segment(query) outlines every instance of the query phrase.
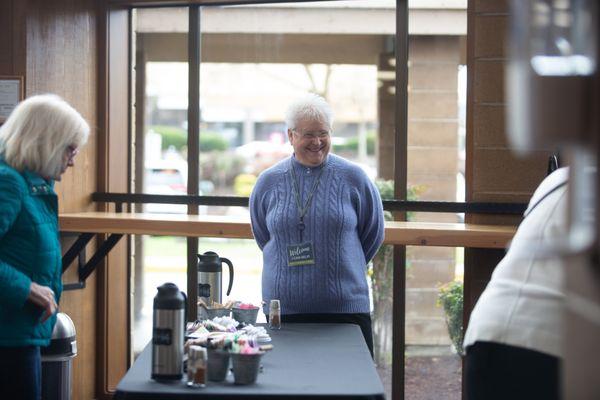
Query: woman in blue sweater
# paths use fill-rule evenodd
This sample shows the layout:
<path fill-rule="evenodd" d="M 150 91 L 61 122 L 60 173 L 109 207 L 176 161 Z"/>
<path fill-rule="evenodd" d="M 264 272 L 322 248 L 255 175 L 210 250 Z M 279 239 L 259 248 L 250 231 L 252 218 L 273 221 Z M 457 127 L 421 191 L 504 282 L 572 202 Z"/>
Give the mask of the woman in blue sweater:
<path fill-rule="evenodd" d="M 384 222 L 382 204 L 378 191 L 360 167 L 338 156 L 329 153 L 331 142 L 332 112 L 326 101 L 318 95 L 308 95 L 295 102 L 289 107 L 286 117 L 289 139 L 294 149 L 293 155 L 263 172 L 260 176 L 250 198 L 251 223 L 255 239 L 263 254 L 262 295 L 264 300 L 280 299 L 283 322 L 318 322 L 351 323 L 359 325 L 372 354 L 372 335 L 368 286 L 366 276 L 367 265 L 383 242 Z"/>
<path fill-rule="evenodd" d="M 90 129 L 79 113 L 58 97 L 51 95 L 41 95 L 28 98 L 17 106 L 0 130 L 0 399 L 39 399 L 41 392 L 41 371 L 40 346 L 48 346 L 55 321 L 57 306 L 62 290 L 62 270 L 61 251 L 58 234 L 58 210 L 57 197 L 53 189 L 54 181 L 59 180 L 66 169 L 74 164 L 74 158 L 81 146 L 86 142 Z"/>

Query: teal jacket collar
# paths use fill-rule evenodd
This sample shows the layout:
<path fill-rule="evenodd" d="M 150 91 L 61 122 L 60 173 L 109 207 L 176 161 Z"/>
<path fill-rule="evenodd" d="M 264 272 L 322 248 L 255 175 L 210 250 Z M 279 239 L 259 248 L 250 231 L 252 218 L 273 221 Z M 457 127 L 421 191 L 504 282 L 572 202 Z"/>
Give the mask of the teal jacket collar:
<path fill-rule="evenodd" d="M 31 195 L 36 195 L 55 194 L 54 189 L 54 180 L 50 180 L 48 181 L 35 172 L 27 170 L 25 170 L 19 174 L 21 174 L 25 180 L 29 189 Z M 4 157 L 0 156 L 0 163 L 12 168 L 4 159 Z"/>
<path fill-rule="evenodd" d="M 54 187 L 54 180 L 50 180 L 48 181 L 36 173 L 28 170 L 23 170 L 22 175 L 25 179 L 28 185 L 31 194 L 36 195 L 55 194 L 53 189 Z"/>

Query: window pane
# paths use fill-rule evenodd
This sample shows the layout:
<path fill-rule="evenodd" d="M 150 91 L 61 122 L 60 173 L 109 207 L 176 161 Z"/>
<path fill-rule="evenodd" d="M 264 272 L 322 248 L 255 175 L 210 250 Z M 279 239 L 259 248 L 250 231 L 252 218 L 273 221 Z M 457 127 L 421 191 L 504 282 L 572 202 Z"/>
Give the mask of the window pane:
<path fill-rule="evenodd" d="M 413 2 L 410 9 L 408 113 L 408 160 L 407 171 L 409 200 L 448 201 L 464 201 L 464 142 L 465 123 L 464 119 L 466 83 L 465 74 L 466 2 L 462 5 L 439 2 L 432 8 L 419 8 L 419 2 Z M 462 282 L 462 249 L 420 246 L 407 248 L 406 261 L 406 347 L 405 398 L 410 399 L 443 398 L 461 399 L 461 360 L 452 344 L 452 336 L 458 328 L 448 321 L 462 321 L 462 312 L 458 315 L 457 308 L 444 309 L 444 300 L 460 302 L 457 306 L 462 310 L 462 284 L 453 281 Z M 439 213 L 409 213 L 409 219 L 416 221 L 443 222 L 462 222 L 462 215 Z M 450 290 L 455 296 L 443 296 Z"/>
<path fill-rule="evenodd" d="M 181 290 L 186 291 L 187 283 L 186 244 L 186 238 L 182 237 L 150 236 L 135 236 L 136 243 L 140 246 L 133 260 L 140 258 L 141 274 L 135 274 L 134 297 L 132 346 L 135 357 L 139 354 L 152 338 L 153 299 L 157 292 L 157 287 L 167 282 L 175 283 Z M 140 300 L 136 302 L 138 296 Z"/>
<path fill-rule="evenodd" d="M 172 195 L 187 194 L 187 176 L 188 170 L 186 157 L 187 141 L 187 68 L 187 50 L 188 8 L 155 9 L 133 9 L 133 81 L 134 103 L 133 144 L 133 193 Z M 152 309 L 156 288 L 166 282 L 173 282 L 182 290 L 187 291 L 186 239 L 181 237 L 161 237 L 135 235 L 133 239 L 133 297 L 132 308 L 133 320 L 132 347 L 135 357 L 152 338 Z M 178 25 L 171 29 L 168 45 L 154 43 L 154 38 L 161 26 L 161 16 L 165 14 L 178 17 Z M 155 213 L 187 213 L 186 205 L 163 204 L 146 204 L 136 207 L 136 211 Z M 173 79 L 163 79 L 167 75 Z"/>
<path fill-rule="evenodd" d="M 320 93 L 330 102 L 336 115 L 333 131 L 333 152 L 360 164 L 372 179 L 393 180 L 395 120 L 395 0 L 366 0 L 275 4 L 217 7 L 202 7 L 201 11 L 200 160 L 200 194 L 248 196 L 259 173 L 291 153 L 284 122 L 285 107 L 296 97 L 308 91 Z M 410 9 L 408 160 L 408 190 L 410 199 L 460 201 L 463 192 L 464 123 L 461 119 L 461 76 L 467 11 L 453 3 L 437 2 L 421 7 L 420 2 L 413 2 Z M 143 166 L 136 175 L 136 192 L 175 194 L 184 192 L 187 181 L 187 8 L 137 9 L 135 18 L 136 70 L 144 65 L 143 118 L 135 125 L 144 132 Z M 461 258 L 454 249 L 409 248 L 407 256 L 407 380 L 420 367 L 411 361 L 413 356 L 451 349 L 444 313 L 436 304 L 439 285 L 457 278 L 456 266 Z M 246 302 L 260 302 L 262 255 L 252 240 L 201 239 L 199 252 L 211 250 L 233 261 L 236 271 L 231 297 Z M 391 268 L 383 248 L 369 273 L 372 285 L 377 364 L 389 395 L 391 378 Z M 427 390 L 443 387 L 453 377 L 450 365 L 442 375 L 422 375 L 425 383 L 414 392 L 427 397 Z M 246 208 L 239 207 L 203 207 L 200 214 L 249 216 Z M 416 220 L 458 221 L 457 215 L 421 214 L 411 215 Z M 177 205 L 146 205 L 145 211 L 185 212 L 185 207 Z M 181 261 L 168 261 L 173 265 L 185 265 L 185 244 L 184 240 Z M 378 183 L 383 195 L 390 185 Z M 136 277 L 143 275 L 136 266 Z M 151 301 L 153 293 L 143 295 Z"/>
<path fill-rule="evenodd" d="M 202 15 L 200 175 L 202 184 L 211 189 L 211 194 L 248 196 L 261 172 L 292 153 L 284 120 L 286 108 L 296 98 L 308 92 L 318 93 L 327 99 L 335 114 L 332 138 L 332 152 L 359 164 L 372 179 L 393 179 L 394 150 L 394 69 L 395 1 L 368 1 L 357 1 L 293 3 L 227 7 L 202 7 Z M 391 310 L 388 298 L 391 294 L 391 279 L 373 288 L 373 298 L 382 299 L 374 304 L 376 310 L 375 335 L 381 344 L 376 346 L 377 363 L 389 396 L 391 389 Z M 255 245 L 255 251 L 241 259 L 236 269 L 247 273 L 244 292 L 238 292 L 243 299 L 261 294 L 262 254 Z M 206 213 L 248 216 L 246 209 L 238 207 L 207 207 Z M 377 283 L 377 271 L 387 275 L 392 269 L 376 261 L 369 278 Z M 224 257 L 235 257 L 234 249 L 225 249 Z"/>

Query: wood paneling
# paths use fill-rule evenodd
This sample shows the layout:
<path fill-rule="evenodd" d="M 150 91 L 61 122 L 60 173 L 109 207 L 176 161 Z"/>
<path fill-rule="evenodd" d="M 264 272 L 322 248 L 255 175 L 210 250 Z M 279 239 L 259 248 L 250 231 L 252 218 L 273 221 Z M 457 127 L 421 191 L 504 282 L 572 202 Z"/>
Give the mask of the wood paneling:
<path fill-rule="evenodd" d="M 91 126 L 92 132 L 89 142 L 76 158 L 75 167 L 70 169 L 56 186 L 60 212 L 88 211 L 94 208 L 89 197 L 96 187 L 96 95 L 97 64 L 96 51 L 96 12 L 94 0 L 84 0 L 78 1 L 58 0 L 50 2 L 14 0 L 12 14 L 12 36 L 9 44 L 12 48 L 12 73 L 25 75 L 27 95 L 46 93 L 55 93 L 62 97 L 81 113 Z M 64 292 L 59 308 L 72 318 L 77 330 L 78 354 L 73 363 L 73 399 L 90 399 L 95 397 L 96 339 L 96 294 L 95 279 L 93 275 L 83 290 Z M 76 269 L 72 267 L 64 277 L 63 282 L 73 282 L 77 280 Z M 66 238 L 62 240 L 64 248 L 69 244 L 70 239 Z"/>
<path fill-rule="evenodd" d="M 59 95 L 78 110 L 90 125 L 91 133 L 87 146 L 83 148 L 75 160 L 76 167 L 68 169 L 61 182 L 57 182 L 56 189 L 60 199 L 59 211 L 81 211 L 94 209 L 89 196 L 96 188 L 95 172 L 96 158 L 95 152 L 97 135 L 96 124 L 96 67 L 95 16 L 93 9 L 86 14 L 70 10 L 73 14 L 69 14 L 69 10 L 62 10 L 60 19 L 55 2 L 51 7 L 41 1 L 42 6 L 35 10 L 29 9 L 27 16 L 27 74 L 26 91 L 28 96 L 43 93 L 54 93 Z M 94 2 L 88 1 L 90 9 Z"/>
<path fill-rule="evenodd" d="M 4 1 L 0 3 L 0 37 L 4 38 L 0 42 L 0 75 L 13 75 L 12 66 L 12 57 L 13 35 L 13 1 Z"/>
<path fill-rule="evenodd" d="M 13 0 L 11 1 L 4 1 L 0 2 L 0 42 L 0 75 L 25 75 L 25 27 L 24 20 L 25 6 L 24 1 L 19 1 Z"/>

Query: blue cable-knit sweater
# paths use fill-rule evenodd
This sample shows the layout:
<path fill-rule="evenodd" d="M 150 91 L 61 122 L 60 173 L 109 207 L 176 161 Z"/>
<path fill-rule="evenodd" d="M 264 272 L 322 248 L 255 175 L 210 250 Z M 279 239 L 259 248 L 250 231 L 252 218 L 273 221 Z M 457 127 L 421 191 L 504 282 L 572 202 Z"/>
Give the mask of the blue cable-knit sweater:
<path fill-rule="evenodd" d="M 263 252 L 262 300 L 280 299 L 282 314 L 315 313 L 370 313 L 370 306 L 366 274 L 366 267 L 382 243 L 384 234 L 384 222 L 382 204 L 378 191 L 359 166 L 330 153 L 325 162 L 319 167 L 305 167 L 292 156 L 278 163 L 261 174 L 250 198 L 252 228 L 256 242 Z M 294 196 L 292 179 L 289 169 L 293 166 L 301 198 L 301 204 L 304 205 L 315 180 L 324 167 L 319 184 L 304 218 L 303 242 L 313 242 L 315 265 L 287 266 L 287 246 L 300 243 L 298 210 Z"/>

